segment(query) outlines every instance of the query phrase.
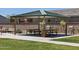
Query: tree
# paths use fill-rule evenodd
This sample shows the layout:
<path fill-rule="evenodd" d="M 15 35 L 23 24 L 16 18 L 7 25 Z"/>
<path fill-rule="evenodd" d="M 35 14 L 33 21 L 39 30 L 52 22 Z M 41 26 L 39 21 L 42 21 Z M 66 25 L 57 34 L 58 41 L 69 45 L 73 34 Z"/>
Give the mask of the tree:
<path fill-rule="evenodd" d="M 65 35 L 67 35 L 67 24 L 63 19 L 62 21 L 61 19 L 60 24 L 63 28 L 63 31 L 65 28 Z"/>
<path fill-rule="evenodd" d="M 45 20 L 45 16 L 44 16 L 41 21 L 40 24 L 40 28 L 41 34 L 44 38 L 46 35 L 46 30 L 45 32 L 46 27 Z"/>
<path fill-rule="evenodd" d="M 64 27 L 66 23 L 64 20 L 61 20 L 60 23 L 60 25 Z"/>

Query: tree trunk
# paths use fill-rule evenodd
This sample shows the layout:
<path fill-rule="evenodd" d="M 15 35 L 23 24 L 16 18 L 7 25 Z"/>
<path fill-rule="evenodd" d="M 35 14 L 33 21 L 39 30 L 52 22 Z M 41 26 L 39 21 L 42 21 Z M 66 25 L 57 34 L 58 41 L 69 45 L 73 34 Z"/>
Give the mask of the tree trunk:
<path fill-rule="evenodd" d="M 41 29 L 40 27 L 41 35 L 41 36 L 45 37 L 46 35 L 46 28 L 45 19 L 45 15 L 40 25 Z"/>

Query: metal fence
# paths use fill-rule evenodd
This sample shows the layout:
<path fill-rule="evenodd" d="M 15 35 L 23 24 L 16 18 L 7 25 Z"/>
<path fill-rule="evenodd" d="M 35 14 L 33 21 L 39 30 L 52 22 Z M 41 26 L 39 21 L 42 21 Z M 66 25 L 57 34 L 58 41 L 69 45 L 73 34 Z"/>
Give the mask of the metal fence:
<path fill-rule="evenodd" d="M 16 30 L 20 30 L 25 33 L 29 31 L 30 30 L 34 31 L 35 30 L 39 31 L 40 30 L 39 25 L 40 24 L 16 24 Z M 65 33 L 65 27 L 62 27 L 58 22 L 57 24 L 53 24 L 49 25 L 49 24 L 46 25 L 46 29 L 45 30 L 51 33 Z M 72 23 L 67 23 L 67 34 L 71 34 L 71 35 L 75 34 L 79 34 L 79 22 L 72 22 L 74 23 L 70 22 Z M 0 32 L 14 32 L 14 24 L 0 24 Z"/>

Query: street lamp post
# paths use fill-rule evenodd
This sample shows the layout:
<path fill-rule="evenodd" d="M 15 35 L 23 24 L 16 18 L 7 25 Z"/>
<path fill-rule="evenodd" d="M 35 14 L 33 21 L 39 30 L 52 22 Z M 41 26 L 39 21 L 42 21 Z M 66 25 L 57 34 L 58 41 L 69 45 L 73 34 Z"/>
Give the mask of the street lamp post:
<path fill-rule="evenodd" d="M 67 22 L 65 25 L 65 34 L 67 37 Z"/>

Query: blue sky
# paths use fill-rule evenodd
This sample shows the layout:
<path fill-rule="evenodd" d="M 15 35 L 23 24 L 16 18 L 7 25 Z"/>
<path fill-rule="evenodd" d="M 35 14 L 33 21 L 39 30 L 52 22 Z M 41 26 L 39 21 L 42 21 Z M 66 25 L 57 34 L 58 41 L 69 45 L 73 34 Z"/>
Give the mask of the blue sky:
<path fill-rule="evenodd" d="M 0 8 L 0 15 L 6 16 L 9 15 L 14 15 L 18 14 L 25 13 L 37 10 L 62 10 L 64 8 Z"/>

